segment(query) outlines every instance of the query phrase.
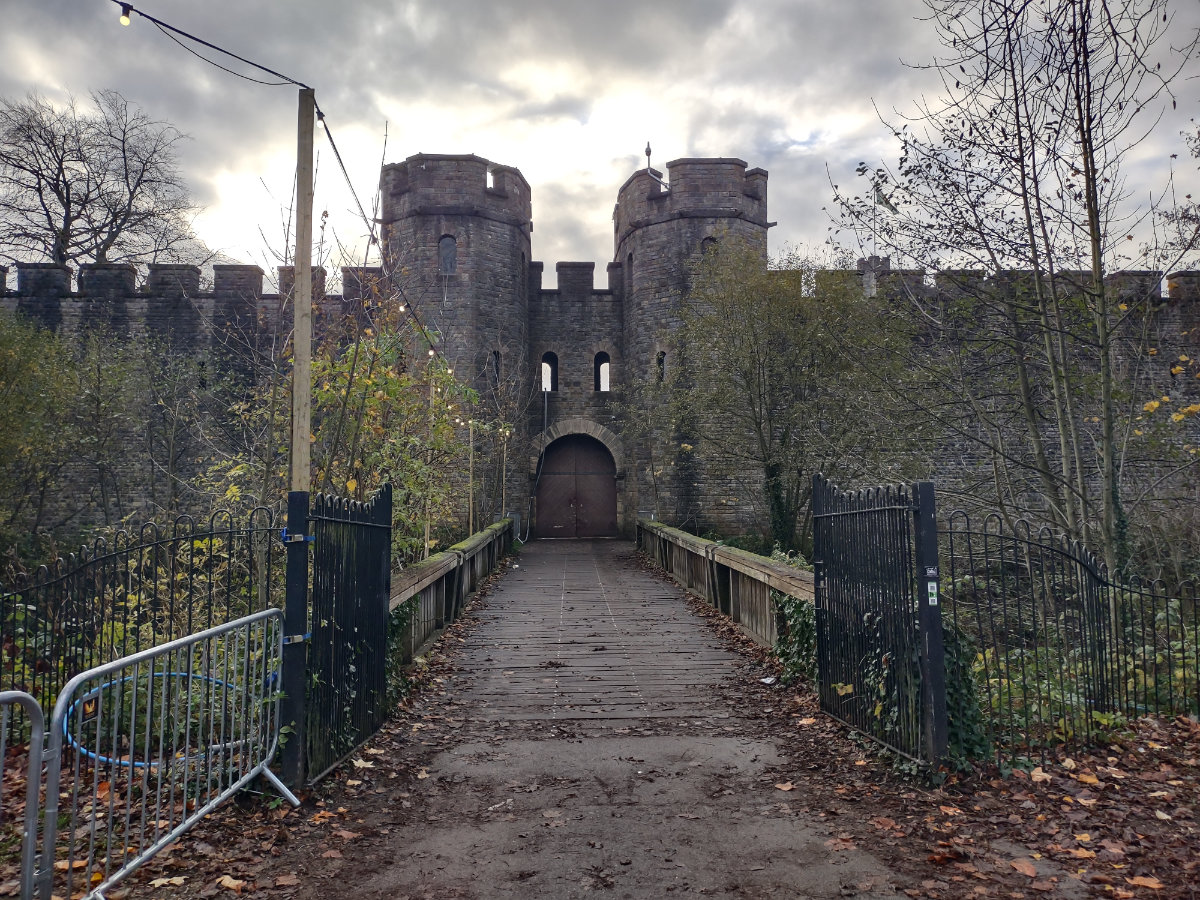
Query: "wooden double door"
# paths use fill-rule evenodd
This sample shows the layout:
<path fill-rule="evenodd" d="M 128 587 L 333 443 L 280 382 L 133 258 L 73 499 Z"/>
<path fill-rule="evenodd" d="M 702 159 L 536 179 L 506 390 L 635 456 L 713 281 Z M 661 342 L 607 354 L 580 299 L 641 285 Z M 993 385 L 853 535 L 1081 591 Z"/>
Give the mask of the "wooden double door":
<path fill-rule="evenodd" d="M 581 538 L 614 537 L 618 535 L 617 513 L 616 468 L 612 455 L 601 442 L 587 435 L 568 435 L 553 442 L 545 449 L 536 492 L 536 510 L 535 533 L 538 538 Z"/>

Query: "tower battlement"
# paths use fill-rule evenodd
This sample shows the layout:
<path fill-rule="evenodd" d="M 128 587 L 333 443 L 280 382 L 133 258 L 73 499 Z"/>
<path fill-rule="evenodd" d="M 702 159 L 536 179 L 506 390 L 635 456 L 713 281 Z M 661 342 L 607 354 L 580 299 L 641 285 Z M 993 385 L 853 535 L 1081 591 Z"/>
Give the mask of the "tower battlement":
<path fill-rule="evenodd" d="M 767 228 L 767 172 L 760 168 L 748 169 L 745 161 L 734 158 L 681 158 L 666 164 L 669 177 L 665 185 L 660 170 L 642 169 L 632 175 L 620 189 L 613 215 L 615 238 L 617 246 L 634 229 L 675 219 L 698 218 L 742 219 Z"/>
<path fill-rule="evenodd" d="M 524 227 L 531 224 L 531 193 L 529 184 L 518 169 L 498 164 L 474 155 L 417 154 L 401 162 L 384 166 L 381 175 L 381 221 L 386 224 L 417 215 L 470 215 Z"/>

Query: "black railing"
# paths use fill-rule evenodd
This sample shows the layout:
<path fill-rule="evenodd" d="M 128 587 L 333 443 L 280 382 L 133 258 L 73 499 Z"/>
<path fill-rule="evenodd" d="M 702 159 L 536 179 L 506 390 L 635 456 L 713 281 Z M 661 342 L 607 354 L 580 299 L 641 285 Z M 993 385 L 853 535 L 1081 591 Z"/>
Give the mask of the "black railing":
<path fill-rule="evenodd" d="M 817 653 L 821 709 L 904 756 L 926 763 L 938 763 L 946 750 L 946 715 L 937 578 L 936 540 L 932 484 L 887 486 L 854 492 L 842 491 L 819 475 L 814 477 L 814 552 Z"/>
<path fill-rule="evenodd" d="M 229 513 L 219 513 L 200 523 L 182 516 L 168 530 L 149 524 L 135 531 L 120 531 L 110 540 L 97 540 L 93 545 L 0 589 L 0 690 L 22 690 L 34 695 L 45 709 L 52 707 L 60 689 L 76 674 L 148 648 L 282 603 L 282 558 L 271 512 L 256 508 L 240 523 Z M 10 739 L 20 741 L 24 718 L 16 715 L 9 721 Z"/>
<path fill-rule="evenodd" d="M 1036 754 L 1048 746 L 1067 743 L 1086 744 L 1110 734 L 1126 720 L 1144 714 L 1200 714 L 1200 614 L 1194 585 L 1170 592 L 1161 584 L 1109 579 L 1103 566 L 1085 548 L 1019 521 L 1010 527 L 994 514 L 974 524 L 966 513 L 955 512 L 941 532 L 943 594 L 948 597 L 946 620 L 969 663 L 961 674 L 972 681 L 979 715 L 963 709 L 965 719 L 977 719 L 998 758 Z"/>
<path fill-rule="evenodd" d="M 390 589 L 392 502 L 391 486 L 386 484 L 367 504 L 315 494 L 309 519 L 314 542 L 310 599 L 310 633 L 308 663 L 307 765 L 310 781 L 318 780 L 375 732 L 387 718 L 387 650 Z"/>

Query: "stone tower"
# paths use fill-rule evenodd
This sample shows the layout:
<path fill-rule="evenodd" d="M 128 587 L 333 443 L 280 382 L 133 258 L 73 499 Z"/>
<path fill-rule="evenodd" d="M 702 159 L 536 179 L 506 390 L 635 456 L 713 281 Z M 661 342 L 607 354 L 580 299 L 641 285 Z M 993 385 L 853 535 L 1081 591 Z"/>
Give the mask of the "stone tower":
<path fill-rule="evenodd" d="M 740 240 L 760 250 L 765 264 L 767 247 L 767 172 L 734 158 L 678 159 L 667 164 L 668 180 L 664 182 L 661 172 L 648 168 L 637 171 L 620 188 L 614 214 L 615 261 L 621 265 L 624 318 L 625 379 L 631 385 L 639 379 L 661 379 L 682 361 L 672 358 L 671 338 L 679 326 L 679 304 L 688 288 L 688 276 L 709 241 Z M 655 515 L 684 524 L 706 500 L 696 494 L 697 474 L 677 466 L 667 466 L 652 499 L 645 480 L 646 460 L 639 461 L 636 483 L 638 515 Z M 687 436 L 664 433 L 658 436 L 661 441 L 686 442 Z"/>
<path fill-rule="evenodd" d="M 381 176 L 381 225 L 386 267 L 420 313 L 423 324 L 436 334 L 436 343 L 462 381 L 483 392 L 499 376 L 523 371 L 527 341 L 528 276 L 532 225 L 530 187 L 519 171 L 472 155 L 417 154 L 400 163 L 384 166 Z"/>

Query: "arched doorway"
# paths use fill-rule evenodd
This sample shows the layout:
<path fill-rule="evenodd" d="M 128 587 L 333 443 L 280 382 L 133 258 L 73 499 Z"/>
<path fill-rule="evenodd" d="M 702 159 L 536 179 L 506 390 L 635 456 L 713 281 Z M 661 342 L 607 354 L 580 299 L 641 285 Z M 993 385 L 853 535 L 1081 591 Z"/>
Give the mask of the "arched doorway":
<path fill-rule="evenodd" d="M 618 536 L 617 515 L 616 469 L 612 454 L 599 440 L 584 434 L 573 434 L 557 439 L 545 448 L 536 493 L 536 522 L 535 533 L 538 538 L 580 538 L 613 537 Z"/>

